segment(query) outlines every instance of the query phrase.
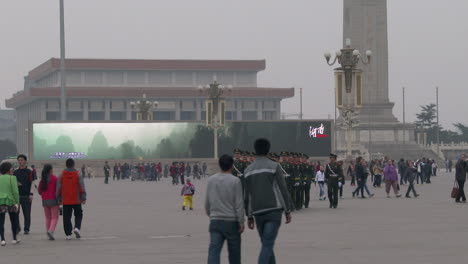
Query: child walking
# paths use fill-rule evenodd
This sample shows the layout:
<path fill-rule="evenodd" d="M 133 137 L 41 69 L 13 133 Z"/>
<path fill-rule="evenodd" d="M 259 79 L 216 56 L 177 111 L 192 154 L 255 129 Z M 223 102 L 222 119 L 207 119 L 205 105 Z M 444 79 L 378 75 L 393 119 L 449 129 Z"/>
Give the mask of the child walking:
<path fill-rule="evenodd" d="M 49 240 L 55 240 L 54 233 L 58 222 L 59 216 L 59 207 L 58 202 L 56 197 L 57 177 L 53 173 L 53 167 L 49 164 L 45 164 L 42 172 L 41 179 L 38 190 L 42 198 L 42 202 L 44 210 L 46 221 L 46 227 L 47 235 Z"/>
<path fill-rule="evenodd" d="M 188 203 L 189 205 L 189 209 L 192 210 L 193 210 L 193 203 L 192 198 L 195 192 L 195 188 L 193 184 L 191 183 L 191 179 L 189 178 L 187 178 L 185 183 L 181 191 L 181 196 L 183 196 L 184 197 L 183 202 L 182 210 L 186 210 L 185 209 Z"/>

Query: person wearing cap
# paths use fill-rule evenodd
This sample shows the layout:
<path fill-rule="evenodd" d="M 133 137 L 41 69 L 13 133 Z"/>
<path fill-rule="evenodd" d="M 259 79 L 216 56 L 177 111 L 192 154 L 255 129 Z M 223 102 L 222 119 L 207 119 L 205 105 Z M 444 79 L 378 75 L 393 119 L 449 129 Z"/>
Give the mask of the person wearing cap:
<path fill-rule="evenodd" d="M 234 149 L 233 153 L 234 155 L 234 160 L 232 174 L 237 177 L 241 177 L 242 175 L 242 171 L 241 173 L 242 166 L 240 158 L 240 150 L 238 149 Z"/>
<path fill-rule="evenodd" d="M 305 177 L 304 182 L 304 207 L 307 208 L 309 207 L 310 199 L 310 195 L 311 185 L 314 180 L 315 175 L 315 171 L 314 167 L 315 167 L 309 160 L 308 156 L 304 154 L 304 161 L 305 159 L 304 168 L 304 173 Z"/>
<path fill-rule="evenodd" d="M 292 173 L 291 168 L 292 170 L 292 166 L 289 160 L 289 153 L 285 151 L 282 151 L 280 155 L 280 163 L 279 163 L 284 175 L 286 184 L 290 197 L 289 197 L 292 202 L 292 186 L 293 188 L 292 180 L 292 176 L 291 178 Z M 291 206 L 292 209 L 295 206 Z"/>
<path fill-rule="evenodd" d="M 329 208 L 334 208 L 336 209 L 338 205 L 338 199 L 339 183 L 344 177 L 343 172 L 341 167 L 337 162 L 337 155 L 333 154 L 330 154 L 330 161 L 327 165 L 325 171 L 325 179 L 327 182 L 327 186 L 329 202 L 330 203 Z"/>
<path fill-rule="evenodd" d="M 293 177 L 294 191 L 294 199 L 295 209 L 297 210 L 301 210 L 302 208 L 303 203 L 302 188 L 303 190 L 302 181 L 302 167 L 300 159 L 300 154 L 298 153 L 294 153 L 293 157 L 294 157 Z"/>

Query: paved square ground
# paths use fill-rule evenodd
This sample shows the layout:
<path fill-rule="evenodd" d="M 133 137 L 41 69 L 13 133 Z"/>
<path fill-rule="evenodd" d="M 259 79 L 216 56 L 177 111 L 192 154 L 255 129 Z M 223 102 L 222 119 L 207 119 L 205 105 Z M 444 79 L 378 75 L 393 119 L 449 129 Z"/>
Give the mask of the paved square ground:
<path fill-rule="evenodd" d="M 383 189 L 375 189 L 376 197 L 364 200 L 351 198 L 351 186 L 345 185 L 346 198 L 340 201 L 338 210 L 328 209 L 328 201 L 318 201 L 318 188 L 313 187 L 313 200 L 309 209 L 294 213 L 292 224 L 282 226 L 276 246 L 277 263 L 294 264 L 316 263 L 325 264 L 362 264 L 429 263 L 438 264 L 461 263 L 468 261 L 468 206 L 454 203 L 450 196 L 454 176 L 440 172 L 431 185 L 417 185 L 416 189 L 421 195 L 419 199 L 387 198 Z M 120 181 L 105 185 L 101 179 L 86 180 L 89 201 L 84 209 L 83 240 L 65 241 L 61 220 L 56 233 L 57 241 L 46 241 L 42 208 L 37 194 L 33 206 L 32 235 L 22 237 L 22 244 L 14 246 L 10 243 L 5 247 L 0 248 L 0 264 L 25 263 L 55 263 L 80 264 L 84 263 L 115 264 L 150 263 L 166 264 L 175 263 L 206 263 L 209 239 L 208 230 L 208 220 L 203 209 L 206 180 L 196 181 L 195 211 L 181 211 L 180 186 L 172 186 L 168 179 L 158 182 L 140 182 Z M 256 231 L 247 230 L 242 240 L 243 263 L 255 263 L 260 246 Z M 7 238 L 11 237 L 7 220 Z M 225 252 L 222 262 L 227 263 Z"/>

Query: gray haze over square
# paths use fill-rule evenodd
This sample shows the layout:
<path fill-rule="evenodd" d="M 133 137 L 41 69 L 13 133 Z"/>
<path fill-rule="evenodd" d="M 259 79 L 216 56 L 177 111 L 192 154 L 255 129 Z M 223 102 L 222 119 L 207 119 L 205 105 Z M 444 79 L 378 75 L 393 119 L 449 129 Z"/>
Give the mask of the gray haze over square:
<path fill-rule="evenodd" d="M 334 117 L 333 90 L 334 83 L 332 69 L 326 65 L 322 54 L 327 51 L 334 51 L 342 47 L 342 28 L 343 4 L 341 0 L 322 1 L 308 0 L 279 1 L 273 0 L 238 1 L 201 0 L 197 1 L 111 0 L 82 0 L 78 1 L 66 1 L 66 57 L 72 58 L 201 59 L 266 59 L 267 69 L 259 74 L 259 87 L 304 87 L 304 118 L 319 118 Z M 402 85 L 407 89 L 407 121 L 414 121 L 419 106 L 435 102 L 435 86 L 440 86 L 440 115 L 442 125 L 448 129 L 455 122 L 468 123 L 466 103 L 468 99 L 466 84 L 468 52 L 468 24 L 466 20 L 467 0 L 389 0 L 388 5 L 390 84 L 390 100 L 395 103 L 394 114 L 402 121 Z M 50 0 L 30 0 L 12 1 L 2 0 L 0 11 L 0 83 L 2 91 L 0 106 L 4 107 L 4 100 L 23 87 L 23 78 L 28 71 L 51 57 L 59 57 L 59 2 Z M 296 97 L 283 101 L 282 112 L 297 114 L 299 97 L 296 90 Z"/>

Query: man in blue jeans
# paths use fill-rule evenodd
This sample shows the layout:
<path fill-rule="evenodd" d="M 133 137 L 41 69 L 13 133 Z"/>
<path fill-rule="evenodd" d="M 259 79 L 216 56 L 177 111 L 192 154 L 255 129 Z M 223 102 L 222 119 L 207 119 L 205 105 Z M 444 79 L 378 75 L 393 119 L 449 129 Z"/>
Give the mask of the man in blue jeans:
<path fill-rule="evenodd" d="M 225 240 L 227 240 L 230 264 L 241 264 L 241 235 L 244 230 L 244 208 L 243 191 L 241 181 L 238 177 L 232 175 L 232 170 L 234 161 L 232 157 L 224 154 L 219 160 L 219 165 L 222 171 L 208 178 L 205 203 L 205 210 L 211 221 L 209 226 L 210 238 L 209 254 L 208 259 L 208 264 L 220 264 L 220 254 Z"/>
<path fill-rule="evenodd" d="M 291 211 L 293 207 L 293 203 L 288 192 L 283 171 L 278 163 L 271 160 L 266 157 L 270 150 L 270 142 L 266 139 L 257 139 L 254 144 L 254 148 L 257 156 L 256 160 L 245 170 L 245 195 L 247 207 L 248 221 L 248 225 L 250 229 L 254 229 L 255 223 L 261 240 L 262 246 L 258 261 L 259 264 L 275 264 L 274 245 L 281 223 L 282 214 L 284 213 L 286 218 L 286 224 L 291 223 Z"/>

